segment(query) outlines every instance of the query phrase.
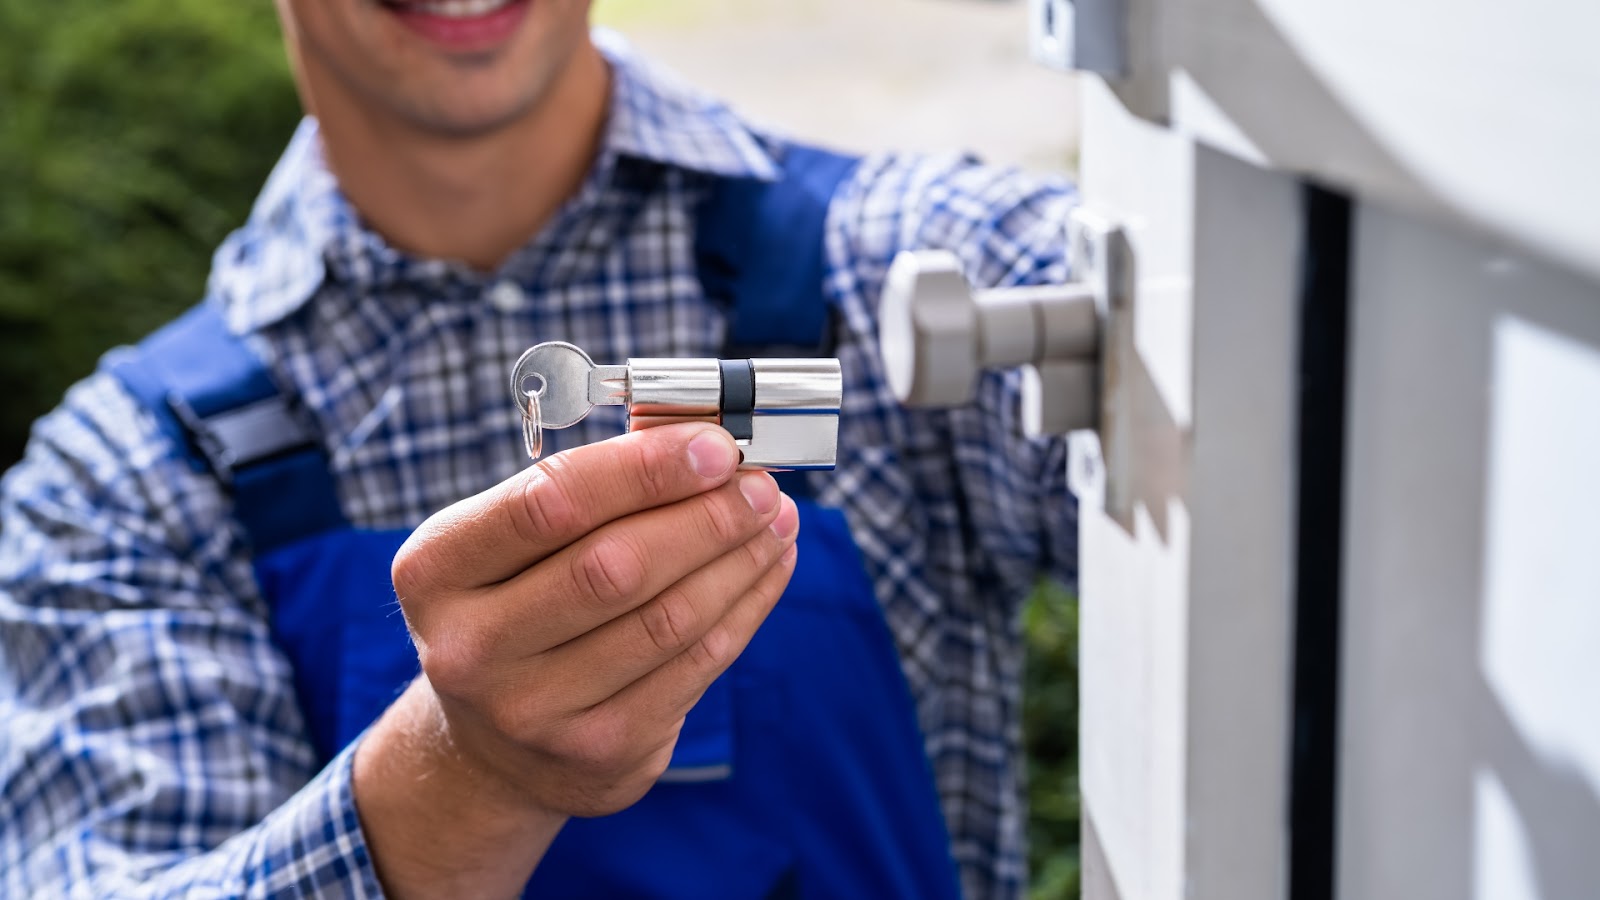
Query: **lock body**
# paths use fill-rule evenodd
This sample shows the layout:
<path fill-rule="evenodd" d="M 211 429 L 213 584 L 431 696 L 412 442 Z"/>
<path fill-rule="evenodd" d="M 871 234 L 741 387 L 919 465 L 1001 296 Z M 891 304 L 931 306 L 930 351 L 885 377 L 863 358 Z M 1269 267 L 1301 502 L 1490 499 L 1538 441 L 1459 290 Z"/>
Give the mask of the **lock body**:
<path fill-rule="evenodd" d="M 630 431 L 678 422 L 703 421 L 720 425 L 732 434 L 743 455 L 743 467 L 777 469 L 831 469 L 836 464 L 839 409 L 842 402 L 842 372 L 837 359 L 700 359 L 634 358 L 627 361 L 627 402 Z"/>

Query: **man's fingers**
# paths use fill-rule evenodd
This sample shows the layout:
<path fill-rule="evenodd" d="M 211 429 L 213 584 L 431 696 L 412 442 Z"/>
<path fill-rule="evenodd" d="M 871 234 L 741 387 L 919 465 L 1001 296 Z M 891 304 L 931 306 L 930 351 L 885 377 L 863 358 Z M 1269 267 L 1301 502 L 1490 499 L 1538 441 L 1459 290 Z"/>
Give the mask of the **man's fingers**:
<path fill-rule="evenodd" d="M 753 586 L 732 605 L 727 614 L 686 650 L 616 694 L 597 709 L 612 706 L 622 717 L 637 723 L 643 734 L 667 727 L 684 716 L 703 694 L 709 685 L 737 659 L 778 601 L 792 576 L 797 558 L 797 546 L 792 543 L 780 553 L 778 561 Z"/>
<path fill-rule="evenodd" d="M 455 504 L 429 518 L 407 541 L 395 558 L 392 576 L 401 598 L 485 586 L 507 580 L 602 525 L 639 511 L 671 504 L 725 483 L 734 473 L 740 454 L 728 432 L 716 426 L 684 424 L 650 429 L 562 452 L 478 495 Z"/>
<path fill-rule="evenodd" d="M 523 669 L 521 662 L 570 641 L 635 609 L 680 579 L 746 543 L 773 520 L 781 510 L 781 495 L 772 476 L 754 471 L 709 492 L 612 522 L 508 581 L 454 598 L 453 602 L 412 604 L 405 609 L 430 675 L 442 689 L 455 682 L 447 673 L 459 669 L 462 679 L 479 678 L 486 667 L 497 667 L 502 682 Z"/>
<path fill-rule="evenodd" d="M 640 606 L 590 632 L 548 651 L 531 662 L 527 677 L 546 683 L 556 673 L 577 673 L 570 684 L 560 684 L 559 694 L 580 708 L 599 703 L 681 654 L 694 652 L 709 630 L 726 617 L 731 607 L 744 598 L 777 566 L 782 555 L 795 541 L 799 523 L 795 503 L 784 496 L 781 509 L 768 528 L 761 529 L 755 537 L 712 562 L 693 571 Z"/>
<path fill-rule="evenodd" d="M 782 496 L 770 474 L 751 472 L 716 490 L 669 506 L 642 512 L 607 525 L 549 558 L 548 562 L 492 589 L 488 596 L 492 606 L 504 610 L 506 631 L 516 636 L 504 642 L 506 651 L 525 658 L 567 643 L 640 607 L 680 580 L 742 546 L 766 528 L 783 509 Z"/>

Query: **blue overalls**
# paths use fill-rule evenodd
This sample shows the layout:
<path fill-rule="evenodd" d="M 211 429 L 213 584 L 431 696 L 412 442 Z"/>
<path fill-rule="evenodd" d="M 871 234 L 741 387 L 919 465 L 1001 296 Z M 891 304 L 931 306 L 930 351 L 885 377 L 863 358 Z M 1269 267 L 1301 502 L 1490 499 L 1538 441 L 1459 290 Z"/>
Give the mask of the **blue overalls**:
<path fill-rule="evenodd" d="M 957 898 L 960 891 L 937 796 L 898 655 L 842 512 L 816 504 L 799 477 L 779 476 L 801 512 L 799 566 L 783 598 L 742 656 L 689 713 L 667 774 L 636 805 L 616 815 L 568 822 L 529 883 L 527 896 L 624 898 Z M 316 750 L 326 762 L 369 726 L 417 673 L 416 655 L 395 604 L 388 576 L 391 559 L 408 533 L 356 529 L 340 511 L 321 440 L 303 424 L 256 356 L 226 329 L 213 307 L 203 304 L 144 341 L 112 371 L 148 406 L 197 470 L 215 472 L 230 485 L 238 519 L 252 542 L 258 581 L 272 611 L 272 634 L 294 665 L 297 692 Z M 784 177 L 775 182 L 727 179 L 717 182 L 697 215 L 696 253 L 705 294 L 730 310 L 728 356 L 795 355 L 796 344 L 815 354 L 829 335 L 829 309 L 821 300 L 823 229 L 828 201 L 857 161 L 799 145 L 783 151 Z"/>

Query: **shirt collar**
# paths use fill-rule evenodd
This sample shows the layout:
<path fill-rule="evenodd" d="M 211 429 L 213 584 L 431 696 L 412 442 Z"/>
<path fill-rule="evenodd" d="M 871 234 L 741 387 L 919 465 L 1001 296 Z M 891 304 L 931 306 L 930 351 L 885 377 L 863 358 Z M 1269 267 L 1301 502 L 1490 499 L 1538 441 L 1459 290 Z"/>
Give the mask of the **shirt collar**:
<path fill-rule="evenodd" d="M 612 66 L 613 82 L 608 124 L 602 150 L 713 175 L 734 178 L 775 179 L 781 170 L 767 148 L 726 104 L 692 86 L 668 70 L 653 65 L 639 56 L 624 38 L 608 29 L 595 29 L 594 42 Z"/>
<path fill-rule="evenodd" d="M 388 276 L 423 282 L 467 274 L 465 268 L 447 261 L 413 258 L 394 249 L 364 225 L 340 189 L 323 156 L 316 120 L 304 118 L 261 192 L 244 227 L 229 236 L 214 257 L 209 291 L 233 331 L 243 334 L 263 328 L 294 313 L 313 296 L 331 273 L 359 287 L 376 286 Z M 674 74 L 644 61 L 619 34 L 597 28 L 592 37 L 612 69 L 612 91 L 606 128 L 594 166 L 577 202 L 605 189 L 619 159 L 639 159 L 718 177 L 774 180 L 781 170 L 765 144 L 727 105 L 687 84 Z"/>

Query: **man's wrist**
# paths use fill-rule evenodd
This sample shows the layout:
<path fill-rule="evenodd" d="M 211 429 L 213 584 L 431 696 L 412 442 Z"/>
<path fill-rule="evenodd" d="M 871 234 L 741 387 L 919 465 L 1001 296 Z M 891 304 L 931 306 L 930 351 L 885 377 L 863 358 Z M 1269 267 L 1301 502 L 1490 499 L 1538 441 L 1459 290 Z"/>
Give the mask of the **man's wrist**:
<path fill-rule="evenodd" d="M 455 744 L 449 724 L 426 678 L 420 676 L 362 738 L 353 758 L 352 785 L 359 817 L 380 880 L 390 897 L 443 895 L 447 891 L 466 896 L 517 895 L 567 817 L 541 808 L 484 767 L 474 764 Z"/>

